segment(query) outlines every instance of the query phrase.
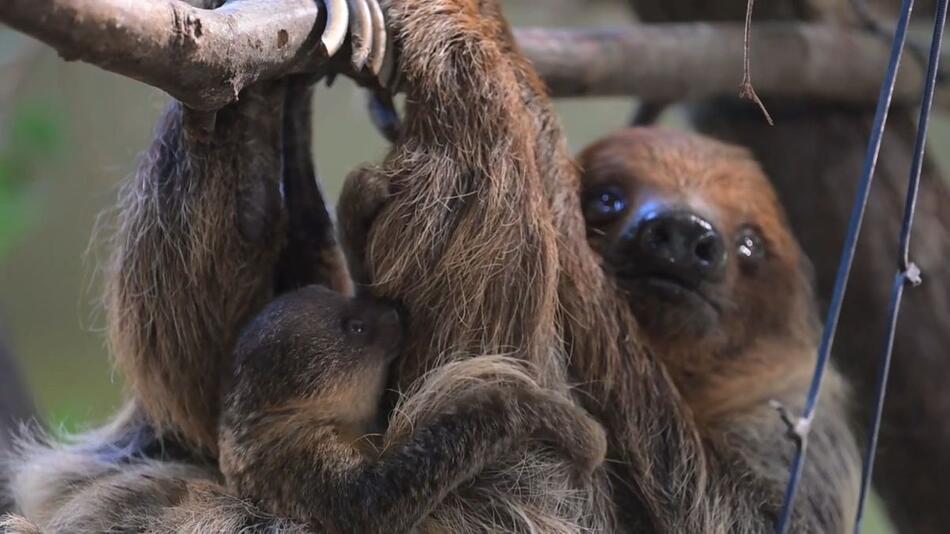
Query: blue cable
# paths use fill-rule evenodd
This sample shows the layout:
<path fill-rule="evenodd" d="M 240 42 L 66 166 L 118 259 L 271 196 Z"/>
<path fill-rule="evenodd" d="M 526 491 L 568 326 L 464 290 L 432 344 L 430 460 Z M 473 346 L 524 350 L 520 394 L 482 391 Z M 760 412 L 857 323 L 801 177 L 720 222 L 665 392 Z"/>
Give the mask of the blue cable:
<path fill-rule="evenodd" d="M 896 329 L 904 289 L 908 284 L 915 286 L 921 283 L 919 268 L 909 260 L 910 241 L 924 159 L 930 117 L 939 70 L 939 64 L 949 0 L 942 0 L 938 3 L 929 57 L 925 88 L 919 116 L 918 127 L 900 237 L 898 272 L 895 278 L 889 307 L 884 350 L 880 358 L 875 393 L 875 402 L 863 468 L 860 498 L 855 524 L 855 533 L 860 534 L 865 506 L 871 483 L 881 421 Z"/>
<path fill-rule="evenodd" d="M 815 371 L 806 401 L 803 415 L 790 429 L 796 448 L 782 510 L 776 528 L 776 534 L 784 534 L 788 531 L 796 494 L 799 486 L 807 447 L 808 428 L 813 420 L 834 339 L 869 196 L 902 55 L 907 38 L 907 32 L 914 0 L 903 0 L 901 12 L 894 38 L 885 80 L 879 97 L 864 167 L 849 225 L 842 256 L 837 274 L 835 286 L 819 348 Z"/>

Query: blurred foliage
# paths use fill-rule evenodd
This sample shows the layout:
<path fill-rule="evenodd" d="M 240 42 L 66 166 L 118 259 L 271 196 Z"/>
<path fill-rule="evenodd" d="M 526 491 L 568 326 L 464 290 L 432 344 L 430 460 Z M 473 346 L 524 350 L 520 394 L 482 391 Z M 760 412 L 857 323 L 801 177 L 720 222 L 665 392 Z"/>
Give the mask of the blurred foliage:
<path fill-rule="evenodd" d="M 34 203 L 39 201 L 34 195 L 30 195 L 30 184 L 34 176 L 38 161 L 59 157 L 63 148 L 63 127 L 61 123 L 63 114 L 54 112 L 54 106 L 37 102 L 20 103 L 13 110 L 6 129 L 8 133 L 4 142 L 0 144 L 0 258 L 40 210 Z"/>

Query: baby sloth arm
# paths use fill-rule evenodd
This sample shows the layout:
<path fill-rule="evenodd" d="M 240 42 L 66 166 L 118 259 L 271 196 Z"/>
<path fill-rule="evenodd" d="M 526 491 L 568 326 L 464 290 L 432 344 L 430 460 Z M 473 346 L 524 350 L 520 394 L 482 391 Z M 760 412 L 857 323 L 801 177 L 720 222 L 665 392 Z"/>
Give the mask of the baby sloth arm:
<path fill-rule="evenodd" d="M 529 389 L 491 383 L 469 390 L 434 410 L 399 440 L 377 453 L 366 433 L 378 413 L 393 345 L 387 323 L 391 311 L 314 287 L 278 299 L 254 320 L 238 344 L 236 381 L 225 402 L 220 445 L 221 467 L 229 488 L 242 498 L 322 532 L 408 532 L 427 516 L 449 493 L 507 455 L 542 439 L 571 460 L 579 475 L 586 478 L 603 459 L 606 446 L 601 427 L 565 397 L 539 388 Z M 355 306 L 367 342 L 336 330 L 340 317 L 335 308 Z M 471 376 L 458 368 L 457 381 L 471 381 Z"/>
<path fill-rule="evenodd" d="M 288 432 L 284 426 L 281 436 L 261 440 L 261 433 L 268 433 L 269 429 L 251 426 L 251 434 L 234 435 L 234 442 L 225 442 L 226 454 L 240 457 L 241 469 L 226 473 L 228 483 L 242 498 L 252 500 L 271 512 L 308 524 L 314 529 L 331 532 L 408 532 L 423 519 L 454 489 L 477 476 L 480 471 L 523 445 L 533 433 L 544 431 L 544 437 L 554 441 L 557 432 L 589 434 L 597 428 L 578 409 L 564 401 L 500 391 L 460 399 L 460 405 L 421 425 L 405 442 L 384 451 L 375 459 L 363 456 L 358 447 L 328 429 L 311 429 Z M 580 460 L 579 471 L 589 473 L 600 461 L 603 450 L 566 450 L 577 455 L 590 454 Z"/>

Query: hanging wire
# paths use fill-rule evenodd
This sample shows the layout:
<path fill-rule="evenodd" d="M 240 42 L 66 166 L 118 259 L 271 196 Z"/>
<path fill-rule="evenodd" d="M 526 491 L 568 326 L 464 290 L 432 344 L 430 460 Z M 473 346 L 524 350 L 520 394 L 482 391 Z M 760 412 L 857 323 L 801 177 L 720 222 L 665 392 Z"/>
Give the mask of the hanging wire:
<path fill-rule="evenodd" d="M 887 329 L 883 353 L 880 358 L 876 386 L 875 402 L 863 467 L 860 498 L 855 523 L 855 533 L 860 534 L 865 506 L 871 482 L 891 360 L 896 328 L 904 290 L 907 285 L 917 286 L 921 283 L 920 270 L 910 259 L 910 241 L 923 165 L 928 130 L 935 90 L 940 68 L 939 64 L 949 0 L 940 0 L 935 18 L 928 63 L 926 82 L 919 118 L 909 185 L 907 193 L 900 237 L 898 272 L 895 278 L 888 310 Z"/>
<path fill-rule="evenodd" d="M 784 534 L 788 531 L 796 494 L 800 483 L 808 443 L 807 438 L 814 416 L 834 340 L 860 233 L 881 146 L 884 131 L 903 52 L 907 39 L 907 30 L 915 0 L 903 0 L 901 11 L 894 37 L 887 71 L 878 102 L 865 162 L 852 212 L 834 289 L 818 353 L 815 370 L 802 416 L 794 420 L 786 414 L 784 418 L 796 448 L 790 471 L 790 475 L 783 506 L 776 528 L 777 534 Z"/>

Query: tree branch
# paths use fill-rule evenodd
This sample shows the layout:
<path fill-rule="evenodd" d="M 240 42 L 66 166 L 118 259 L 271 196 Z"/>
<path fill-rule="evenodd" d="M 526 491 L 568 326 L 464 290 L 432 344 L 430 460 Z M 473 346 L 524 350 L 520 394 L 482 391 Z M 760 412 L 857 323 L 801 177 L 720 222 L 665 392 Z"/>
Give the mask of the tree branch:
<path fill-rule="evenodd" d="M 520 46 L 549 85 L 552 94 L 559 97 L 590 96 L 638 96 L 648 101 L 671 101 L 696 100 L 733 94 L 743 74 L 743 55 L 744 29 L 741 23 L 696 23 L 647 24 L 607 29 L 517 29 L 516 34 Z M 876 102 L 888 55 L 887 43 L 871 33 L 837 26 L 788 22 L 761 22 L 751 30 L 756 45 L 751 51 L 751 61 L 756 64 L 756 90 L 763 95 L 806 99 L 869 106 Z M 924 68 L 909 60 L 904 65 L 895 94 L 896 102 L 917 102 L 921 95 Z M 940 104 L 948 105 L 947 89 L 942 87 Z"/>
<path fill-rule="evenodd" d="M 311 69 L 326 58 L 320 40 L 326 17 L 322 6 L 314 0 L 237 0 L 213 11 L 200 8 L 203 0 L 156 0 L 141 2 L 122 0 L 3 0 L 0 4 L 1 21 L 54 47 L 64 59 L 84 61 L 162 89 L 193 109 L 208 110 L 220 108 L 235 99 L 239 91 L 253 82 Z"/>
<path fill-rule="evenodd" d="M 53 46 L 67 60 L 82 60 L 162 89 L 194 109 L 213 110 L 231 102 L 244 87 L 258 80 L 273 79 L 289 73 L 314 71 L 327 60 L 320 38 L 326 23 L 326 10 L 316 0 L 232 0 L 214 11 L 200 8 L 215 0 L 156 0 L 130 3 L 126 0 L 6 0 L 0 3 L 0 21 Z M 648 100 L 692 100 L 733 94 L 743 72 L 743 26 L 735 22 L 711 23 L 654 24 L 595 30 L 521 29 L 516 32 L 519 43 L 549 85 L 554 96 L 638 96 Z M 770 97 L 790 97 L 868 106 L 876 100 L 888 51 L 886 43 L 871 32 L 837 26 L 786 22 L 762 22 L 751 33 L 756 43 L 751 59 L 757 66 L 756 90 Z M 916 103 L 922 86 L 923 68 L 914 62 L 906 62 L 894 97 L 897 102 Z M 938 98 L 938 106 L 950 103 L 945 87 Z"/>

